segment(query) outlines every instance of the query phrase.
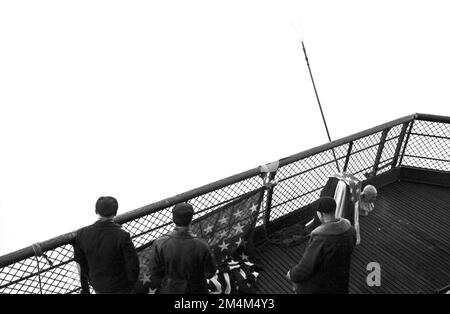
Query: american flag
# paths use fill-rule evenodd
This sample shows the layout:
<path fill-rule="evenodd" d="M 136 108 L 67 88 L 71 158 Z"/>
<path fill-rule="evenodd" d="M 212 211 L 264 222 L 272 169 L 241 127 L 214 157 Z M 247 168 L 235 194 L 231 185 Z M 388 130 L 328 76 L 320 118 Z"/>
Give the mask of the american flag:
<path fill-rule="evenodd" d="M 193 221 L 191 228 L 193 233 L 207 241 L 214 253 L 217 262 L 218 270 L 215 276 L 208 280 L 209 288 L 211 294 L 242 294 L 257 293 L 254 285 L 259 274 L 260 267 L 256 266 L 251 260 L 251 255 L 248 251 L 248 245 L 247 241 L 251 242 L 251 233 L 255 226 L 261 206 L 264 194 L 264 187 L 248 193 L 233 201 Z"/>
<path fill-rule="evenodd" d="M 264 193 L 264 189 L 258 189 L 247 194 L 234 201 L 219 208 L 193 221 L 191 228 L 192 232 L 201 238 L 205 239 L 209 244 L 215 255 L 216 261 L 219 263 L 234 258 L 246 259 L 245 250 L 247 242 L 247 237 L 255 226 Z"/>

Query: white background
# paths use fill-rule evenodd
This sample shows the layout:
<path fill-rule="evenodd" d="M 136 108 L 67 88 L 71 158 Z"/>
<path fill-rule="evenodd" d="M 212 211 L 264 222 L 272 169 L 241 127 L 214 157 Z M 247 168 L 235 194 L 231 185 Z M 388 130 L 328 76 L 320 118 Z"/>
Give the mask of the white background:
<path fill-rule="evenodd" d="M 450 116 L 448 84 L 450 75 L 449 10 L 445 1 L 263 1 L 212 1 L 111 1 L 0 1 L 0 255 L 72 231 L 89 224 L 95 219 L 94 204 L 100 195 L 113 195 L 119 200 L 119 214 L 325 143 L 327 139 L 299 40 L 299 31 L 303 37 L 332 138 L 336 139 L 415 112 Z"/>

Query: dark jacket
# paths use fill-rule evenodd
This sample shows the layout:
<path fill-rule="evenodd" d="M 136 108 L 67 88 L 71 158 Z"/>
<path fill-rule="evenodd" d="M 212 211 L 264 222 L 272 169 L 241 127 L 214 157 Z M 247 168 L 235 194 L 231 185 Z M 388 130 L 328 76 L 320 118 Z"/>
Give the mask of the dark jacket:
<path fill-rule="evenodd" d="M 163 237 L 156 240 L 153 246 L 153 251 L 151 256 L 150 265 L 151 278 L 153 285 L 160 286 L 160 293 L 165 294 L 208 294 L 208 288 L 206 279 L 214 276 L 217 269 L 216 263 L 213 254 L 205 240 L 195 237 L 189 229 L 185 227 L 176 227 L 173 232 Z"/>
<path fill-rule="evenodd" d="M 129 234 L 118 224 L 112 220 L 99 220 L 93 224 L 82 229 L 78 230 L 74 247 L 75 261 L 80 264 L 82 276 L 87 275 L 89 282 L 97 293 L 127 293 L 131 292 L 138 278 L 139 272 L 139 261 L 138 256 Z M 86 283 L 82 282 L 85 289 Z"/>
<path fill-rule="evenodd" d="M 310 241 L 300 262 L 290 270 L 290 279 L 297 284 L 297 293 L 305 293 L 309 294 L 324 293 L 335 293 L 344 294 L 348 292 L 351 257 L 356 241 L 356 232 L 348 220 L 341 218 L 335 222 L 324 223 L 312 231 Z"/>

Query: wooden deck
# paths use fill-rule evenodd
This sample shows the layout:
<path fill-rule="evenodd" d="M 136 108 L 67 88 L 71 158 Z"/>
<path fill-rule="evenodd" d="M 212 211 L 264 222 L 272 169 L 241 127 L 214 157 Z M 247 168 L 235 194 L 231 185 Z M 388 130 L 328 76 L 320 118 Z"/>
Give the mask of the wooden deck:
<path fill-rule="evenodd" d="M 379 189 L 379 195 L 374 212 L 369 217 L 360 217 L 361 239 L 361 244 L 355 248 L 352 260 L 350 283 L 350 293 L 357 294 L 369 294 L 373 293 L 390 294 L 432 293 L 438 289 L 450 284 L 450 188 L 414 183 L 398 182 Z M 288 269 L 299 261 L 306 244 L 289 247 L 267 243 L 258 246 L 263 267 L 257 286 L 259 293 L 276 294 L 285 294 L 292 293 L 290 282 L 284 278 Z M 381 287 L 369 287 L 366 283 L 366 277 L 370 272 L 365 268 L 369 262 L 378 262 L 381 267 Z"/>

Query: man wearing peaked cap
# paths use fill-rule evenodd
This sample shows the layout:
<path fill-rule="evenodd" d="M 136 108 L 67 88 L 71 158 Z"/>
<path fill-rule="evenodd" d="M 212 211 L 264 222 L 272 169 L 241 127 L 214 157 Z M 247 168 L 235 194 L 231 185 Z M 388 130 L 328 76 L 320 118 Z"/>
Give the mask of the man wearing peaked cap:
<path fill-rule="evenodd" d="M 118 224 L 114 220 L 118 210 L 118 202 L 114 197 L 108 196 L 103 196 L 98 199 L 95 206 L 95 212 L 98 216 L 98 220 L 93 224 L 78 230 L 74 244 L 74 258 L 79 266 L 80 272 L 81 293 L 86 294 L 90 294 L 89 284 L 91 284 L 96 294 L 124 294 L 133 293 L 137 282 L 140 268 L 138 256 L 136 250 L 129 234 Z"/>
<path fill-rule="evenodd" d="M 300 262 L 289 270 L 286 277 L 295 284 L 295 292 L 305 294 L 326 294 L 335 293 L 344 294 L 348 293 L 350 265 L 352 255 L 356 242 L 356 232 L 354 228 L 347 219 L 341 218 L 336 218 L 335 214 L 336 206 L 335 200 L 331 197 L 323 196 L 313 203 L 313 207 L 317 212 L 321 224 L 311 232 L 311 238 Z"/>
<path fill-rule="evenodd" d="M 334 213 L 336 209 L 336 203 L 333 197 L 324 196 L 322 197 L 321 197 L 316 201 L 314 205 L 317 212 L 322 213 L 327 213 L 325 214 L 331 213 L 335 214 Z"/>
<path fill-rule="evenodd" d="M 193 207 L 189 204 L 185 203 L 181 203 L 176 205 L 175 205 L 172 210 L 173 220 L 174 224 L 180 226 L 185 226 L 189 225 L 192 220 L 194 213 Z"/>
<path fill-rule="evenodd" d="M 175 225 L 174 229 L 171 233 L 156 240 L 153 246 L 152 256 L 150 262 L 151 279 L 154 286 L 153 288 L 159 288 L 161 294 L 208 294 L 208 287 L 206 279 L 214 276 L 217 270 L 214 256 L 206 241 L 195 236 L 190 230 L 190 226 L 194 213 L 192 205 L 185 203 L 179 203 L 173 207 L 172 212 L 173 221 Z"/>

